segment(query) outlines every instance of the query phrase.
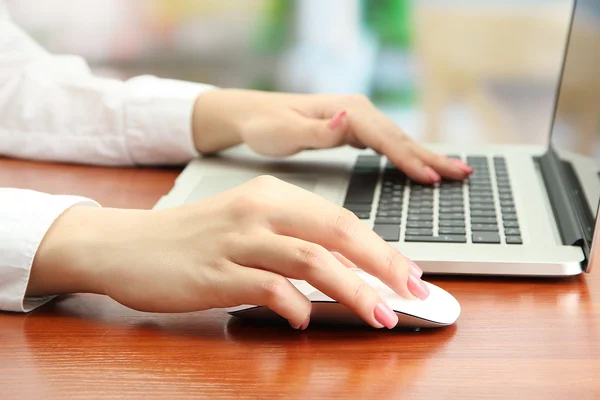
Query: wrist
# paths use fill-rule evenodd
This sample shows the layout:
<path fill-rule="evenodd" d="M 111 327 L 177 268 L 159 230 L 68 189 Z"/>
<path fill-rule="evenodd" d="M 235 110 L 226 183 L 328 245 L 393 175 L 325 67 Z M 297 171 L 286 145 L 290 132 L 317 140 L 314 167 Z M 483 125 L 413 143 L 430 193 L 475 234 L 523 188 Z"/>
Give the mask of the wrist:
<path fill-rule="evenodd" d="M 119 231 L 125 231 L 127 226 L 127 215 L 133 211 L 76 206 L 67 210 L 55 221 L 46 234 L 39 247 L 32 266 L 27 292 L 27 296 L 39 296 L 75 293 L 87 293 L 106 294 L 106 282 L 110 282 L 109 271 L 111 260 L 118 256 L 114 243 L 119 241 Z"/>
<path fill-rule="evenodd" d="M 208 91 L 198 96 L 194 105 L 192 121 L 192 133 L 195 146 L 198 151 L 202 154 L 210 154 L 242 143 L 242 138 L 240 132 L 240 122 L 235 111 L 235 104 L 239 100 L 235 90 L 230 90 L 222 89 L 220 90 Z"/>

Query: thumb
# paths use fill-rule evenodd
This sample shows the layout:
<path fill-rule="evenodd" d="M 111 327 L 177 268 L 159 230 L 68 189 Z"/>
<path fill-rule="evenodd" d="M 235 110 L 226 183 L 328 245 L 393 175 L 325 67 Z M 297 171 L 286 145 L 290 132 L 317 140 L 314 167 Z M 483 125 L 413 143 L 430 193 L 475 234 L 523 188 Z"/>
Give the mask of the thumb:
<path fill-rule="evenodd" d="M 348 133 L 350 130 L 350 122 L 346 111 L 340 111 L 331 118 L 327 119 L 318 119 L 310 118 L 305 120 L 302 144 L 307 148 L 321 149 L 338 147 L 347 143 Z"/>

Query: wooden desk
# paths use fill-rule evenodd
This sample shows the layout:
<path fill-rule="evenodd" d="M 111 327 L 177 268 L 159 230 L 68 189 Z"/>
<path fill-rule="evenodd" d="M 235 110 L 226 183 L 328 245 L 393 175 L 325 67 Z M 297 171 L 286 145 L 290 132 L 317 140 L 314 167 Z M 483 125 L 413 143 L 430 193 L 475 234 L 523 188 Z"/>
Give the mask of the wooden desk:
<path fill-rule="evenodd" d="M 387 332 L 368 329 L 335 329 L 312 326 L 305 332 L 297 332 L 286 326 L 265 326 L 232 320 L 222 310 L 180 315 L 158 315 L 133 312 L 104 297 L 80 295 L 64 298 L 27 315 L 0 314 L 0 399 L 44 399 L 181 398 L 318 399 L 341 398 L 381 399 L 596 399 L 600 399 L 600 270 L 590 276 L 564 280 L 430 279 L 454 294 L 463 306 L 463 313 L 455 326 L 445 329 L 410 332 Z M 92 197 L 108 206 L 150 208 L 161 195 L 169 190 L 177 174 L 177 170 L 111 169 L 35 164 L 27 162 L 0 160 L 0 185 L 35 189 L 56 193 L 74 193 Z"/>

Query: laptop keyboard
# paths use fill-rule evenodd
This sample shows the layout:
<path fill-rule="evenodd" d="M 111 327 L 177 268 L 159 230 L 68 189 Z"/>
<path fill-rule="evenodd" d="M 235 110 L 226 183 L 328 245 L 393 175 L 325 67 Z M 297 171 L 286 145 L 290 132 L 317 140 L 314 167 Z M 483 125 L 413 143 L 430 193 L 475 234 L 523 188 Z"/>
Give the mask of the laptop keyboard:
<path fill-rule="evenodd" d="M 348 209 L 364 220 L 374 220 L 373 230 L 388 241 L 440 243 L 523 244 L 505 159 L 501 157 L 469 156 L 465 160 L 475 171 L 465 182 L 444 181 L 432 186 L 418 184 L 409 179 L 388 161 L 382 169 L 380 156 L 359 156 L 353 170 L 344 205 Z"/>

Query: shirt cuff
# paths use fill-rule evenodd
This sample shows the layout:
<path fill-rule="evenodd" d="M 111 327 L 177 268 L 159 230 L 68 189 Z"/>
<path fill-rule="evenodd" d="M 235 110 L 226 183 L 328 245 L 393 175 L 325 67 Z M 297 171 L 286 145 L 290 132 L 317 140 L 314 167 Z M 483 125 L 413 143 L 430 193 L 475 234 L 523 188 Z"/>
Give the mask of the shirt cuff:
<path fill-rule="evenodd" d="M 129 80 L 126 84 L 125 116 L 126 120 L 126 138 L 132 160 L 137 164 L 183 164 L 188 162 L 199 155 L 195 147 L 192 134 L 192 120 L 194 105 L 198 96 L 205 91 L 217 89 L 214 86 L 168 79 L 163 79 L 151 76 L 141 76 Z"/>
<path fill-rule="evenodd" d="M 38 248 L 47 232 L 56 219 L 66 210 L 73 206 L 86 206 L 99 207 L 98 203 L 85 198 L 74 196 L 56 196 L 28 190 L 14 189 L 0 189 L 0 310 L 18 312 L 28 312 L 46 303 L 54 297 L 25 297 L 32 265 Z"/>

